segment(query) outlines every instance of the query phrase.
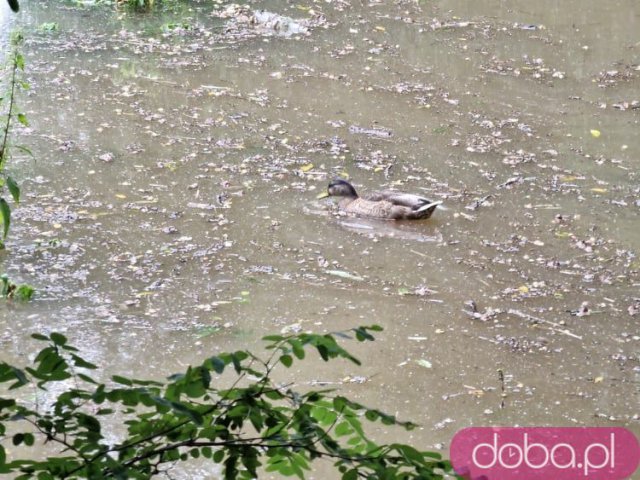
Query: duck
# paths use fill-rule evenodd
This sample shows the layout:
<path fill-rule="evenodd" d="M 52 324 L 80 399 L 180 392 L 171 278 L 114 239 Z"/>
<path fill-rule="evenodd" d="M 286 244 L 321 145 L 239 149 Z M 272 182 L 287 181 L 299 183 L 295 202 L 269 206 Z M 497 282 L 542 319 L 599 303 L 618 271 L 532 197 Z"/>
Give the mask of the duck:
<path fill-rule="evenodd" d="M 341 179 L 337 179 L 330 182 L 326 191 L 320 194 L 317 198 L 324 198 L 332 196 L 341 197 L 338 205 L 340 209 L 346 213 L 373 218 L 393 220 L 416 220 L 429 218 L 442 201 L 433 201 L 418 195 L 390 190 L 376 192 L 360 197 L 351 183 Z"/>

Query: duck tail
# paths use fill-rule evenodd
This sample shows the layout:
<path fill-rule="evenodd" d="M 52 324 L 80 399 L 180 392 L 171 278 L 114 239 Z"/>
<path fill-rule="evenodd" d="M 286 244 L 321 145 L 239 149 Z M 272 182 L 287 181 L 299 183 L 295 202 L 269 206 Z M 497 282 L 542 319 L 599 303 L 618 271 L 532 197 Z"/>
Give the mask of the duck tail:
<path fill-rule="evenodd" d="M 417 208 L 416 213 L 420 213 L 426 211 L 427 211 L 443 203 L 442 201 L 436 201 L 434 202 L 428 203 L 422 206 L 418 209 Z"/>

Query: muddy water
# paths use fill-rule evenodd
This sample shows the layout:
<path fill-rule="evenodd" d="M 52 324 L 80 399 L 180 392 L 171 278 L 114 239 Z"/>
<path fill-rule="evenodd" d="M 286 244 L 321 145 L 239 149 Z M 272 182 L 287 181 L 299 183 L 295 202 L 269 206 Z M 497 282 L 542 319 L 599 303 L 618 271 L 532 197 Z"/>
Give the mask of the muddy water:
<path fill-rule="evenodd" d="M 321 3 L 310 11 L 277 1 L 252 6 L 309 22 L 309 34 L 284 38 L 267 29 L 230 23 L 207 9 L 180 9 L 181 28 L 168 28 L 176 15 L 135 16 L 103 10 L 31 5 L 14 20 L 27 32 L 26 56 L 31 91 L 20 100 L 32 123 L 18 138 L 33 151 L 37 161 L 16 154 L 10 167 L 23 186 L 24 197 L 0 262 L 12 279 L 33 284 L 39 293 L 33 303 L 0 305 L 0 333 L 3 360 L 24 361 L 35 347 L 27 338 L 34 331 L 62 331 L 107 371 L 155 377 L 173 373 L 215 351 L 259 347 L 261 335 L 281 331 L 333 331 L 376 322 L 386 329 L 372 345 L 352 345 L 365 366 L 303 364 L 290 372 L 297 382 L 322 381 L 337 385 L 347 394 L 423 425 L 408 437 L 399 431 L 373 430 L 377 436 L 445 450 L 456 430 L 472 425 L 624 425 L 639 433 L 640 336 L 633 308 L 640 301 L 639 220 L 640 11 L 633 0 L 583 6 L 583 2 L 469 2 Z M 391 187 L 423 194 L 446 204 L 429 221 L 389 223 L 342 217 L 314 197 L 337 175 L 348 175 L 361 191 Z M 391 137 L 351 133 L 350 126 L 391 131 Z M 504 371 L 504 409 L 497 370 Z M 56 32 L 39 28 L 44 22 L 58 22 Z M 587 301 L 587 315 L 570 315 Z"/>

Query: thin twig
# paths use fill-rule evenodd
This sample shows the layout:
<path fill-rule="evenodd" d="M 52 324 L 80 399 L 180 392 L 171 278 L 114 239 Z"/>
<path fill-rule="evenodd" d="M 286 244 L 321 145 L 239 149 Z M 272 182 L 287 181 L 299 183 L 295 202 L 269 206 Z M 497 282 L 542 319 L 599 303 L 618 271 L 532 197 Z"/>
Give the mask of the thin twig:
<path fill-rule="evenodd" d="M 548 328 L 549 330 L 563 334 L 577 339 L 582 341 L 582 337 L 571 332 L 558 323 L 537 317 L 531 315 L 514 309 L 509 309 L 506 313 L 515 315 L 533 322 L 546 324 L 553 326 Z"/>

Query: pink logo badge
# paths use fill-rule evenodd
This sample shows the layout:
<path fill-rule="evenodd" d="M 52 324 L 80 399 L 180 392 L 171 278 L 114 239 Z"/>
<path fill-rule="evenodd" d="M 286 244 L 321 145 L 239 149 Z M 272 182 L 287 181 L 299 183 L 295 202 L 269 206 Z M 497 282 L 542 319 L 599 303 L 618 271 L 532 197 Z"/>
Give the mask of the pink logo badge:
<path fill-rule="evenodd" d="M 476 427 L 460 430 L 453 438 L 450 450 L 450 458 L 456 473 L 470 480 L 621 480 L 629 478 L 637 468 L 640 461 L 640 444 L 632 432 L 624 428 L 585 427 L 581 428 L 541 427 Z"/>

